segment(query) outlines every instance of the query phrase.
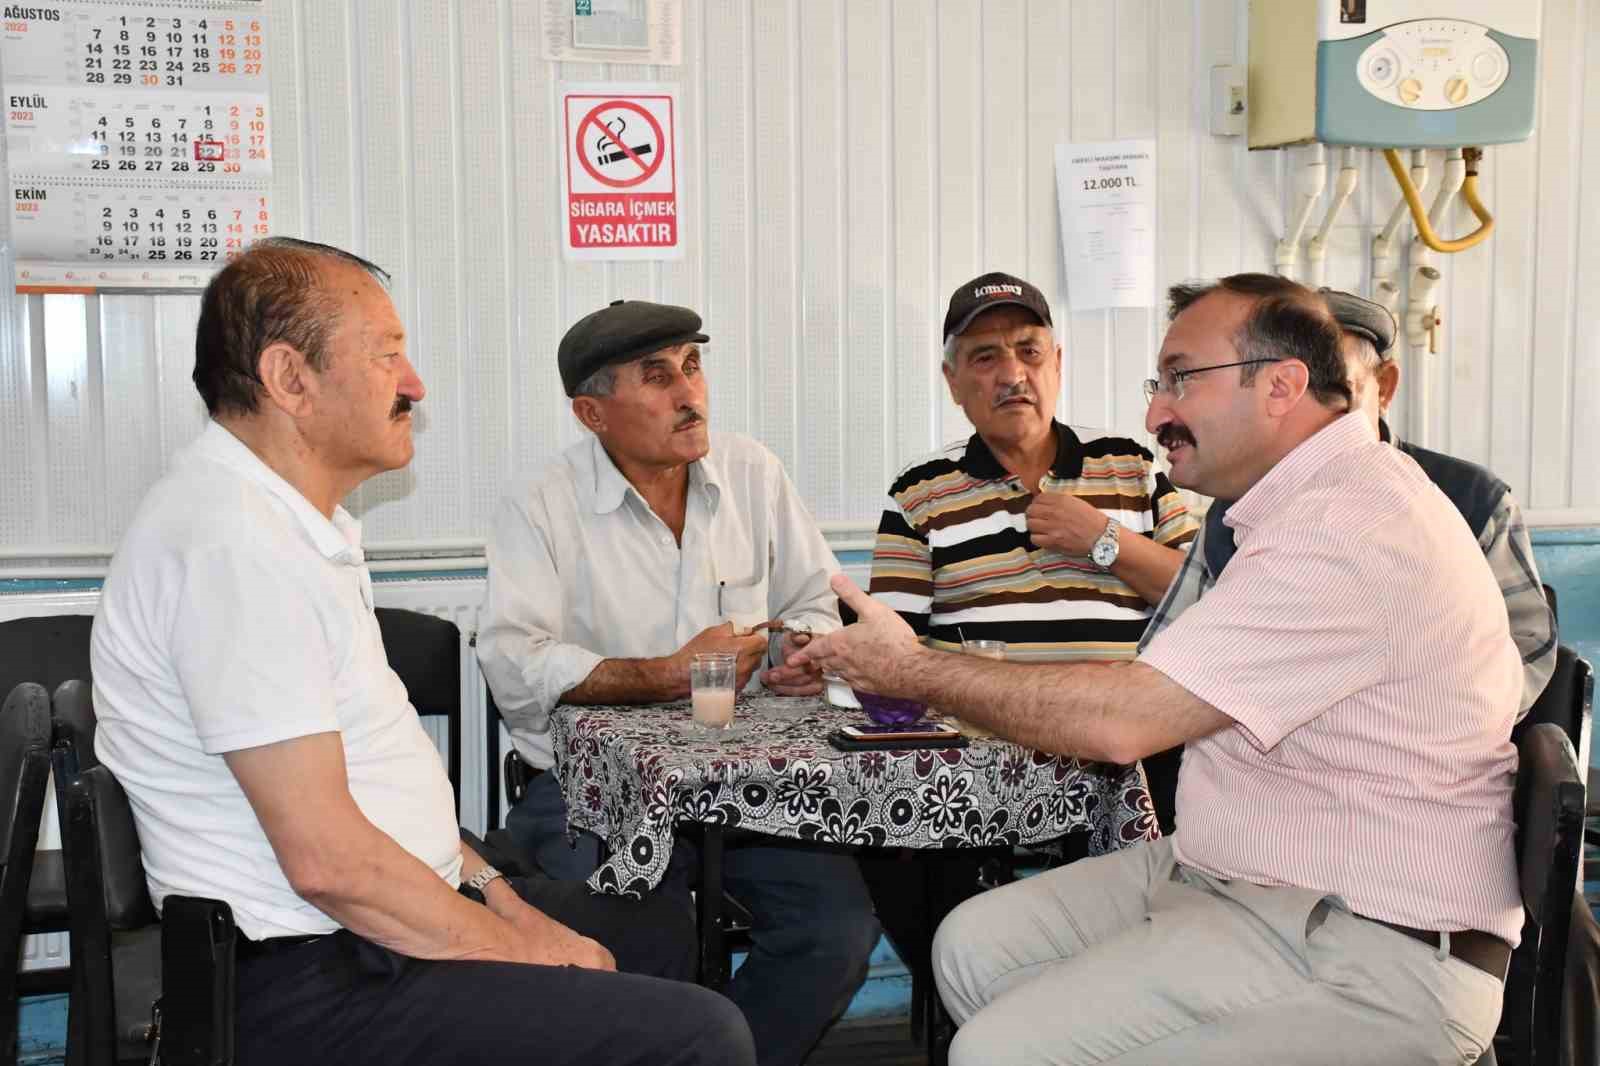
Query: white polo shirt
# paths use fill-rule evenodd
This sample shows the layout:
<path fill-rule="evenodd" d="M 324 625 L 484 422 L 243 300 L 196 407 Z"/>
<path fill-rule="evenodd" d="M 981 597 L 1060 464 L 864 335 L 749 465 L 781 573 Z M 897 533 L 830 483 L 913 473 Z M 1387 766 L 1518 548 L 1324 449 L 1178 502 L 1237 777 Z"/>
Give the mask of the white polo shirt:
<path fill-rule="evenodd" d="M 170 892 L 219 898 L 229 901 L 241 932 L 253 939 L 334 931 L 339 924 L 293 892 L 223 753 L 330 731 L 342 736 L 351 795 L 369 820 L 454 887 L 459 881 L 460 846 L 450 785 L 442 764 L 384 653 L 360 538 L 360 524 L 338 507 L 331 522 L 226 429 L 213 421 L 148 494 L 112 560 L 93 626 L 91 653 L 97 719 L 96 753 L 125 787 L 135 816 L 150 892 L 158 907 Z"/>

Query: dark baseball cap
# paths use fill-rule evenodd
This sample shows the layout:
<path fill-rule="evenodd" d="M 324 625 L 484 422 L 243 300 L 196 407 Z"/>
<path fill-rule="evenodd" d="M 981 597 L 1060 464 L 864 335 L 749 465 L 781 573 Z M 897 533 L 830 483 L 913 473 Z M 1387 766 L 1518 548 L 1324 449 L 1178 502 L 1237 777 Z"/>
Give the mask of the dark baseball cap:
<path fill-rule="evenodd" d="M 567 331 L 558 345 L 558 367 L 566 394 L 571 397 L 587 378 L 602 367 L 629 362 L 666 348 L 689 342 L 706 343 L 710 338 L 701 331 L 701 316 L 687 308 L 644 301 L 616 300 L 606 307 L 584 316 Z"/>
<path fill-rule="evenodd" d="M 1036 287 L 1014 276 L 1000 272 L 990 272 L 958 287 L 950 298 L 943 329 L 944 344 L 948 345 L 952 337 L 961 334 L 976 316 L 995 307 L 1009 304 L 1019 306 L 1033 312 L 1044 326 L 1053 327 L 1048 302 Z"/>
<path fill-rule="evenodd" d="M 1391 312 L 1380 304 L 1347 292 L 1324 287 L 1318 290 L 1341 329 L 1361 335 L 1372 342 L 1381 357 L 1392 347 L 1397 330 L 1397 324 Z"/>

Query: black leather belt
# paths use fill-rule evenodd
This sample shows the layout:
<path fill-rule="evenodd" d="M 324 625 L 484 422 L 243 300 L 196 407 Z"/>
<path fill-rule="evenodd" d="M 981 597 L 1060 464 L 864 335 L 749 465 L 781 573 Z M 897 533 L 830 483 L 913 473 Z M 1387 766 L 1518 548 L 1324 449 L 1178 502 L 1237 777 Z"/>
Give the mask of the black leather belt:
<path fill-rule="evenodd" d="M 1449 954 L 1504 982 L 1511 949 L 1507 942 L 1491 934 L 1476 930 L 1462 930 L 1449 932 Z M 1418 929 L 1362 915 L 1357 916 L 1424 943 L 1432 949 L 1437 950 L 1442 933 Z"/>
<path fill-rule="evenodd" d="M 314 943 L 323 939 L 330 934 L 276 937 L 259 940 L 251 940 L 241 933 L 236 935 L 235 946 L 236 959 L 245 960 L 258 958 Z"/>

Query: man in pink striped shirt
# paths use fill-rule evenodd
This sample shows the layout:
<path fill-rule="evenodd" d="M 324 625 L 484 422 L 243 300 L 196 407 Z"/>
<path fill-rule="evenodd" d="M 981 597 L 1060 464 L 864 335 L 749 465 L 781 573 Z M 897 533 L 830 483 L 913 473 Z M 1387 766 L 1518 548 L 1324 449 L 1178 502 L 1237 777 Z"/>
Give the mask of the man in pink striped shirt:
<path fill-rule="evenodd" d="M 1521 666 L 1497 585 L 1473 537 L 1450 502 L 1408 457 L 1382 444 L 1351 400 L 1336 324 L 1318 296 L 1285 279 L 1239 274 L 1210 286 L 1176 286 L 1146 425 L 1168 450 L 1174 483 L 1226 501 L 1237 550 L 1212 589 L 1152 638 L 1136 662 L 1017 667 L 923 649 L 895 615 L 835 579 L 863 621 L 814 644 L 803 654 L 862 688 L 934 702 L 1003 736 L 1038 749 L 1124 763 L 1184 742 L 1178 793 L 1181 833 L 1004 887 L 963 904 L 939 928 L 934 967 L 944 1001 L 960 1025 L 951 1062 L 1472 1063 L 1498 1024 L 1506 958 L 1521 929 L 1510 804 L 1516 757 L 1508 736 L 1520 702 Z"/>

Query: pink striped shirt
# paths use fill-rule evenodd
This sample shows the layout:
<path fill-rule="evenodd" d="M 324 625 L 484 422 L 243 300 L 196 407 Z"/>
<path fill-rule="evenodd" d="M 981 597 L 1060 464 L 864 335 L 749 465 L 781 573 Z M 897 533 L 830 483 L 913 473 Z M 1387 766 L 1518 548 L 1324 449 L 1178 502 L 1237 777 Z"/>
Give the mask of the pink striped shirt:
<path fill-rule="evenodd" d="M 1152 640 L 1140 659 L 1234 719 L 1234 726 L 1187 744 L 1179 778 L 1175 851 L 1180 862 L 1219 877 L 1302 887 L 1338 895 L 1358 914 L 1424 929 L 1481 929 L 1516 944 L 1521 927 L 1510 805 L 1517 754 L 1508 736 L 1519 706 L 1521 666 L 1499 590 L 1483 554 L 1455 508 L 1406 455 L 1379 442 L 1360 413 L 1339 419 L 1297 447 L 1228 510 L 1238 550 L 1212 589 Z"/>

